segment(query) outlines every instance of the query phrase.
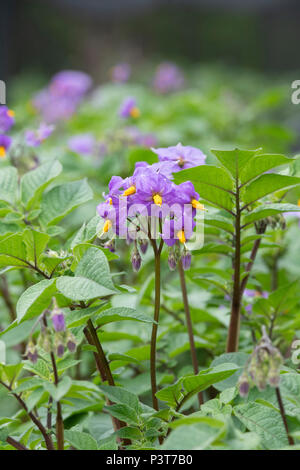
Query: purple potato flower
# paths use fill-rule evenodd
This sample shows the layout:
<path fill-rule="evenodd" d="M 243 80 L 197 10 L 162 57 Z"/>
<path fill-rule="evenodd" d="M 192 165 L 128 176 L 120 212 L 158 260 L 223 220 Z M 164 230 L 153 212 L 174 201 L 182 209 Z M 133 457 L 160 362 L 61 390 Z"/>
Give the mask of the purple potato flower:
<path fill-rule="evenodd" d="M 8 106 L 0 106 L 0 133 L 3 134 L 9 131 L 14 124 L 15 123 L 14 112 L 7 107 Z"/>
<path fill-rule="evenodd" d="M 28 146 L 33 147 L 38 147 L 45 140 L 51 135 L 54 130 L 55 127 L 52 125 L 48 125 L 44 123 L 42 123 L 36 131 L 30 130 L 26 131 L 25 136 L 26 142 Z"/>
<path fill-rule="evenodd" d="M 179 90 L 184 84 L 184 78 L 182 73 L 180 69 L 176 65 L 169 62 L 164 62 L 158 66 L 153 82 L 154 89 L 159 93 L 165 94 L 170 92 Z"/>
<path fill-rule="evenodd" d="M 70 98 L 81 99 L 88 91 L 92 85 L 92 81 L 91 77 L 87 74 L 81 71 L 66 70 L 58 73 L 53 77 L 51 81 L 49 86 L 50 92 L 53 96 L 66 97 Z"/>
<path fill-rule="evenodd" d="M 175 172 L 185 169 L 205 164 L 206 157 L 201 150 L 194 147 L 188 146 L 184 146 L 180 143 L 176 144 L 178 145 L 165 148 L 152 148 L 151 150 L 158 155 L 160 162 L 170 162 L 170 171 Z"/>
<path fill-rule="evenodd" d="M 125 119 L 130 118 L 138 118 L 140 115 L 140 111 L 137 105 L 135 98 L 131 97 L 127 97 L 122 103 L 119 110 L 119 115 L 120 117 Z"/>
<path fill-rule="evenodd" d="M 0 158 L 4 158 L 6 155 L 7 150 L 8 150 L 11 145 L 12 140 L 9 136 L 5 135 L 0 135 Z"/>

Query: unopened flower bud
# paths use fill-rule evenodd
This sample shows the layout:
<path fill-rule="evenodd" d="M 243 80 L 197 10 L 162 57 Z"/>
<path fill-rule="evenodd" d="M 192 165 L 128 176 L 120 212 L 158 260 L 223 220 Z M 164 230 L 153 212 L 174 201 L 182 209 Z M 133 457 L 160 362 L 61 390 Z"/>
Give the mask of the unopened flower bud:
<path fill-rule="evenodd" d="M 56 351 L 57 355 L 59 358 L 63 357 L 64 353 L 64 346 L 61 342 L 60 344 L 58 344 Z"/>
<path fill-rule="evenodd" d="M 115 240 L 113 239 L 111 240 L 110 240 L 104 244 L 104 247 L 108 249 L 110 252 L 114 253 L 116 251 L 115 244 Z"/>
<path fill-rule="evenodd" d="M 58 311 L 51 316 L 54 328 L 56 332 L 65 331 L 66 328 L 65 323 L 65 319 L 64 314 L 62 311 Z"/>
<path fill-rule="evenodd" d="M 174 271 L 176 268 L 177 262 L 176 255 L 173 249 L 169 251 L 168 260 L 168 264 L 171 271 Z"/>
<path fill-rule="evenodd" d="M 148 241 L 144 239 L 140 239 L 139 242 L 139 246 L 142 253 L 145 254 L 147 252 L 148 246 Z"/>
<path fill-rule="evenodd" d="M 239 382 L 239 393 L 241 397 L 243 397 L 247 396 L 250 388 L 250 385 L 248 380 L 245 374 L 243 374 L 240 379 Z"/>
<path fill-rule="evenodd" d="M 185 271 L 190 269 L 191 263 L 191 253 L 189 251 L 185 250 L 184 251 L 181 258 L 183 268 Z"/>
<path fill-rule="evenodd" d="M 38 354 L 37 349 L 35 345 L 31 339 L 28 343 L 26 351 L 26 353 L 25 353 L 27 357 L 32 363 L 36 363 L 38 359 Z"/>
<path fill-rule="evenodd" d="M 135 247 L 132 253 L 131 258 L 132 266 L 134 271 L 137 272 L 138 272 L 141 266 L 141 257 L 136 247 Z"/>
<path fill-rule="evenodd" d="M 74 352 L 76 349 L 76 341 L 74 335 L 69 331 L 68 330 L 67 337 L 67 348 L 70 352 Z"/>

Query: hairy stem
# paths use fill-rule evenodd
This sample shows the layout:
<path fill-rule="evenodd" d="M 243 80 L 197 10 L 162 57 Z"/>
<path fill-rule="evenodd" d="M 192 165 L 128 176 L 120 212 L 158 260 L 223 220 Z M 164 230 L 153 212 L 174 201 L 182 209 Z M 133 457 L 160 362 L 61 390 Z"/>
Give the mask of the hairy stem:
<path fill-rule="evenodd" d="M 188 333 L 192 360 L 193 367 L 195 376 L 199 371 L 195 343 L 194 339 L 192 323 L 188 299 L 185 277 L 183 268 L 181 258 L 178 263 L 178 267 L 183 300 L 187 326 Z M 203 397 L 202 392 L 198 392 L 198 400 L 200 407 L 203 403 Z"/>
<path fill-rule="evenodd" d="M 62 409 L 60 401 L 57 401 L 57 407 L 56 426 L 57 448 L 59 450 L 64 450 L 64 426 L 62 414 Z M 51 352 L 51 360 L 53 369 L 55 386 L 58 386 L 59 382 L 59 378 L 58 375 L 56 362 L 55 357 L 53 352 Z"/>
<path fill-rule="evenodd" d="M 1 278 L 1 284 L 0 291 L 2 295 L 5 304 L 9 312 L 11 321 L 13 322 L 16 318 L 16 314 L 15 307 L 12 300 L 9 289 L 8 283 L 6 277 L 7 276 L 2 275 Z"/>
<path fill-rule="evenodd" d="M 97 351 L 98 352 L 94 352 L 94 356 L 97 368 L 102 382 L 108 381 L 109 385 L 114 386 L 114 380 L 110 370 L 110 368 L 103 350 L 96 330 L 91 320 L 88 320 L 87 325 L 84 329 L 84 333 L 89 344 L 96 347 Z M 111 416 L 113 427 L 115 432 L 125 426 L 125 423 L 116 418 Z M 107 405 L 111 405 L 112 403 L 110 400 L 106 399 Z M 120 442 L 120 439 L 117 440 Z"/>
<path fill-rule="evenodd" d="M 35 415 L 33 412 L 29 411 L 26 404 L 19 394 L 14 393 L 10 385 L 5 384 L 4 382 L 0 381 L 0 384 L 4 386 L 17 400 L 28 416 L 31 420 L 37 427 L 43 436 L 47 449 L 48 450 L 54 450 L 54 446 L 50 435 L 49 435 L 47 430 L 41 422 Z"/>
<path fill-rule="evenodd" d="M 275 387 L 277 388 L 275 390 L 278 403 L 281 416 L 285 429 L 287 436 L 289 444 L 290 445 L 294 445 L 294 441 L 292 437 L 289 435 L 289 431 L 287 421 L 286 419 L 284 407 L 279 387 Z"/>
<path fill-rule="evenodd" d="M 157 334 L 159 317 L 160 307 L 160 291 L 161 287 L 160 272 L 160 252 L 157 250 L 155 250 L 155 297 L 154 318 L 154 322 L 152 327 L 150 355 L 150 370 L 151 380 L 152 400 L 153 408 L 158 411 L 158 401 L 156 397 L 157 388 L 156 375 L 156 352 Z"/>
<path fill-rule="evenodd" d="M 235 228 L 235 245 L 234 268 L 234 281 L 232 302 L 230 323 L 229 328 L 227 342 L 226 352 L 236 352 L 238 349 L 240 322 L 241 289 L 240 288 L 240 271 L 241 249 L 241 215 L 239 199 L 239 193 L 238 180 L 237 178 L 236 191 L 236 205 Z"/>
<path fill-rule="evenodd" d="M 19 442 L 17 441 L 13 438 L 8 436 L 5 441 L 16 449 L 19 450 L 29 450 L 28 448 Z"/>

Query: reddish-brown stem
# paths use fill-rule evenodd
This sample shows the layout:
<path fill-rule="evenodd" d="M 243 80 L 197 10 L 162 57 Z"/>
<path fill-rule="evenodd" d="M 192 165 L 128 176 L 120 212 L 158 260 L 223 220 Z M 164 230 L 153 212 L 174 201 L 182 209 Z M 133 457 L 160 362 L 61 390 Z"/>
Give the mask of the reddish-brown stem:
<path fill-rule="evenodd" d="M 284 407 L 279 387 L 275 387 L 277 388 L 275 390 L 278 403 L 281 416 L 288 439 L 289 445 L 294 445 L 294 441 L 292 437 L 289 435 L 289 431 L 287 421 L 286 419 Z"/>
<path fill-rule="evenodd" d="M 57 450 L 64 450 L 64 426 L 62 414 L 62 409 L 60 401 L 57 401 L 57 405 L 56 426 L 56 430 L 57 446 Z M 59 382 L 59 380 L 56 362 L 55 357 L 53 352 L 51 352 L 51 360 L 53 369 L 55 386 L 58 386 Z"/>
<path fill-rule="evenodd" d="M 180 259 L 178 263 L 178 268 L 180 279 L 181 288 L 184 307 L 186 318 L 187 327 L 189 339 L 191 356 L 192 358 L 192 362 L 195 376 L 199 372 L 197 356 L 194 338 L 192 322 L 189 305 L 185 277 L 181 259 Z M 198 400 L 200 407 L 203 403 L 203 396 L 202 392 L 198 392 Z"/>
<path fill-rule="evenodd" d="M 25 450 L 29 450 L 28 448 L 19 442 L 17 441 L 13 438 L 8 436 L 6 439 L 6 442 L 15 448 L 15 449 L 24 451 Z"/>

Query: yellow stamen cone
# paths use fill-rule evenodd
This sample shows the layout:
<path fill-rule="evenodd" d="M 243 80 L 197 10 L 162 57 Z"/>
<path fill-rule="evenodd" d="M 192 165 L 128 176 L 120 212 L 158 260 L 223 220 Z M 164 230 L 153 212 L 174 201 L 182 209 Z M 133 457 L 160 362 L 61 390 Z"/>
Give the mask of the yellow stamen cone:
<path fill-rule="evenodd" d="M 136 193 L 136 187 L 133 185 L 131 186 L 127 189 L 124 191 L 123 196 L 128 196 L 132 195 Z"/>
<path fill-rule="evenodd" d="M 300 199 L 298 199 L 297 204 L 300 208 Z"/>
<path fill-rule="evenodd" d="M 205 210 L 204 205 L 200 203 L 200 202 L 195 199 L 192 199 L 191 203 L 193 208 L 196 209 L 201 210 Z"/>
<path fill-rule="evenodd" d="M 184 244 L 186 241 L 184 230 L 181 230 L 177 232 L 177 236 L 180 242 L 180 243 Z"/>
<path fill-rule="evenodd" d="M 156 205 L 161 206 L 162 204 L 162 198 L 159 194 L 155 194 L 153 197 L 153 200 Z"/>
<path fill-rule="evenodd" d="M 9 117 L 14 117 L 15 116 L 15 112 L 13 110 L 9 110 L 8 109 L 7 114 Z"/>
<path fill-rule="evenodd" d="M 130 114 L 132 118 L 138 118 L 140 115 L 140 111 L 137 107 L 133 107 L 130 111 Z"/>
<path fill-rule="evenodd" d="M 106 220 L 104 225 L 103 228 L 103 233 L 107 233 L 112 226 L 112 222 L 110 220 Z"/>
<path fill-rule="evenodd" d="M 6 154 L 6 150 L 4 146 L 0 146 L 0 158 L 4 158 Z"/>

